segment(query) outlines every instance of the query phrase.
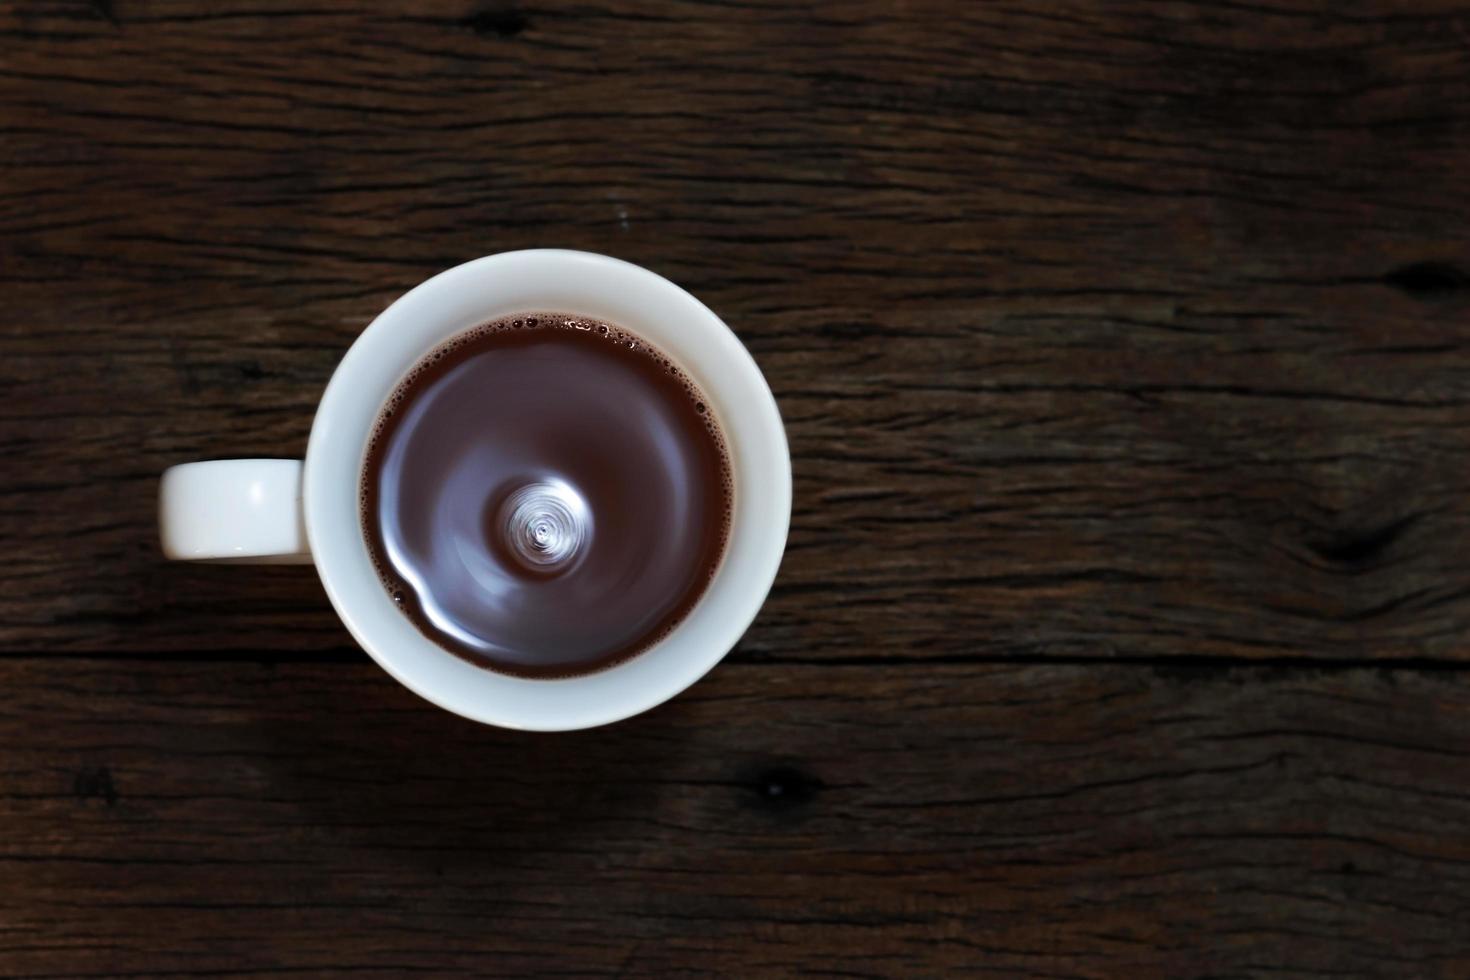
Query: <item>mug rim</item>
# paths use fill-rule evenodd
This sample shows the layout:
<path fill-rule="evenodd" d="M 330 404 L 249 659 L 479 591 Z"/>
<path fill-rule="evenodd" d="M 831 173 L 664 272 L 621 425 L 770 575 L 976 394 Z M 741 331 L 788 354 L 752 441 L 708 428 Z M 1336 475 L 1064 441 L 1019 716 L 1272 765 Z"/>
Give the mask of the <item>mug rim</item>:
<path fill-rule="evenodd" d="M 307 535 L 322 584 L 337 613 L 361 647 L 394 678 L 424 699 L 462 716 L 503 727 L 545 731 L 593 727 L 636 715 L 676 696 L 715 666 L 738 641 L 764 604 L 784 553 L 790 518 L 791 478 L 789 449 L 776 401 L 753 358 L 723 321 L 683 288 L 643 267 L 601 254 L 561 249 L 534 249 L 491 254 L 442 271 L 397 298 L 358 335 L 329 380 L 314 419 L 305 459 L 302 496 Z M 378 411 L 403 373 L 444 339 L 499 316 L 534 310 L 586 315 L 614 322 L 649 340 L 679 363 L 706 394 L 726 436 L 736 488 L 731 526 L 720 568 L 693 609 L 665 637 L 632 658 L 597 672 L 558 679 L 520 678 L 470 664 L 422 635 L 394 605 L 373 569 L 362 528 L 359 505 L 361 462 Z M 513 300 L 534 295 L 554 297 L 543 302 Z"/>

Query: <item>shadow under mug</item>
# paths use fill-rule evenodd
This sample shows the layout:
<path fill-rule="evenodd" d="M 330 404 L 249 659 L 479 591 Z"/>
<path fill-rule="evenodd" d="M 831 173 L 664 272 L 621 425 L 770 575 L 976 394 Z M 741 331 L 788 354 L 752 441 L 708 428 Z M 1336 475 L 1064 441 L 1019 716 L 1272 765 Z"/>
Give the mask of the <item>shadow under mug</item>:
<path fill-rule="evenodd" d="M 248 459 L 183 464 L 165 471 L 160 488 L 160 533 L 164 554 L 173 559 L 244 563 L 314 563 L 332 604 L 358 643 L 391 675 L 423 698 L 479 722 L 526 730 L 569 730 L 616 722 L 669 700 L 706 673 L 734 646 L 754 618 L 772 585 L 785 547 L 791 507 L 791 468 L 786 438 L 776 403 L 757 365 L 726 324 L 688 292 L 648 270 L 610 257 L 577 251 L 548 249 L 509 252 L 478 259 L 440 273 L 401 297 L 373 321 L 347 351 L 320 400 L 304 460 Z M 360 478 L 365 449 L 380 409 L 402 377 L 423 355 L 456 334 L 498 317 L 540 309 L 618 323 L 672 357 L 699 384 L 726 437 L 734 485 L 729 539 L 721 565 L 697 605 L 665 638 L 637 656 L 597 673 L 561 679 L 521 679 L 471 665 L 423 636 L 395 605 L 373 567 L 359 517 Z"/>

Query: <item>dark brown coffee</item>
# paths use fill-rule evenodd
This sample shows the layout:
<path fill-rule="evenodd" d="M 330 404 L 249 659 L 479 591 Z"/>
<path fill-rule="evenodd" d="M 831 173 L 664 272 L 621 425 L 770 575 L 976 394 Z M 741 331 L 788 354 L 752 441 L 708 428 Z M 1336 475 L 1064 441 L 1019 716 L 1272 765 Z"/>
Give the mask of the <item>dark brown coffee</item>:
<path fill-rule="evenodd" d="M 632 657 L 663 637 L 690 612 L 712 578 L 724 553 L 732 506 L 730 464 L 722 435 L 697 387 L 669 358 L 631 333 L 607 323 L 552 313 L 533 313 L 494 321 L 458 336 L 426 356 L 404 379 L 381 410 L 362 470 L 363 528 L 385 588 L 422 633 L 446 649 L 478 665 L 517 676 L 554 677 L 591 673 Z"/>

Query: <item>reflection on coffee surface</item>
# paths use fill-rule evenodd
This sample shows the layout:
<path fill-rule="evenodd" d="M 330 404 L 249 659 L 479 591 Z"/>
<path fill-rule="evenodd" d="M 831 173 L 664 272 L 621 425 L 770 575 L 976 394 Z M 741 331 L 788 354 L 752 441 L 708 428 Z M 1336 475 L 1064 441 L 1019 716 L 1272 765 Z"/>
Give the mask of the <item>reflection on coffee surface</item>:
<path fill-rule="evenodd" d="M 715 573 L 725 550 L 732 510 L 731 468 L 723 435 L 697 386 L 666 355 L 618 325 L 540 311 L 497 320 L 459 335 L 427 355 L 404 378 L 380 411 L 363 466 L 361 491 L 363 530 L 383 585 L 418 629 L 434 642 L 473 663 L 520 677 L 561 677 L 590 673 L 628 659 L 662 638 L 691 611 Z"/>

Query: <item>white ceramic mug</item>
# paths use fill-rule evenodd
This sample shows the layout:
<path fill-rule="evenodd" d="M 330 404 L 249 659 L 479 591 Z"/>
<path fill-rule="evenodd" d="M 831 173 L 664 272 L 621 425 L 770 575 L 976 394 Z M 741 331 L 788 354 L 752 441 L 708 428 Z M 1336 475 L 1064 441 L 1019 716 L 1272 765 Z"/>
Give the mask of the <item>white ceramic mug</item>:
<path fill-rule="evenodd" d="M 391 675 L 429 701 L 473 720 L 527 730 L 568 730 L 610 723 L 649 709 L 674 696 L 710 670 L 738 640 L 759 610 L 774 580 L 785 545 L 790 515 L 791 473 L 786 437 L 774 398 L 751 356 L 720 318 L 680 287 L 641 267 L 594 253 L 547 249 L 503 253 L 472 261 L 435 276 L 401 297 L 373 321 L 352 345 L 330 380 L 315 415 L 305 460 L 251 459 L 184 464 L 165 471 L 160 488 L 160 534 L 165 555 L 177 559 L 254 563 L 314 563 L 336 611 L 361 646 Z M 566 679 L 523 679 L 473 666 L 424 637 L 395 605 L 374 571 L 359 518 L 360 478 L 366 444 L 380 408 L 402 377 L 425 354 L 449 337 L 499 316 L 540 309 L 614 322 L 642 336 L 676 360 L 700 385 L 726 436 L 734 481 L 732 522 L 724 560 L 698 604 L 667 637 L 640 655 L 600 672 Z"/>

